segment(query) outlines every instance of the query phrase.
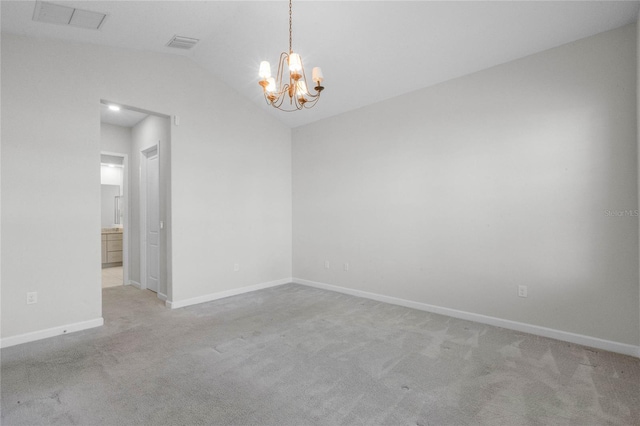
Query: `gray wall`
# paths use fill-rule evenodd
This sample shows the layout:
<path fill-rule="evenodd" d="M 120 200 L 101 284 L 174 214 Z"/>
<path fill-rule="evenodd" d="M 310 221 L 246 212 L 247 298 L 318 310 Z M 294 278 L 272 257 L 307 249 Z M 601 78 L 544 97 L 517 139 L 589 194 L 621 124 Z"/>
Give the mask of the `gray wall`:
<path fill-rule="evenodd" d="M 111 152 L 125 154 L 129 155 L 129 162 L 131 159 L 132 139 L 131 128 L 119 126 L 107 123 L 100 123 L 100 147 L 101 151 Z"/>
<path fill-rule="evenodd" d="M 2 338 L 101 317 L 99 233 L 99 99 L 106 99 L 181 117 L 181 126 L 171 126 L 171 185 L 173 272 L 173 300 L 180 300 L 288 277 L 291 272 L 291 175 L 294 180 L 294 275 L 301 278 L 637 345 L 640 339 L 640 291 L 638 283 L 638 217 L 610 214 L 638 208 L 635 27 L 629 26 L 294 130 L 294 168 L 291 172 L 291 132 L 185 58 L 157 54 L 2 35 Z M 27 306 L 24 302 L 26 291 L 39 291 L 39 303 Z M 528 285 L 529 298 L 516 298 L 516 285 Z M 232 272 L 235 261 L 241 264 L 241 272 Z"/>
<path fill-rule="evenodd" d="M 294 277 L 633 345 L 639 344 L 638 218 L 633 212 L 638 206 L 636 118 L 636 28 L 630 25 L 297 129 L 293 131 L 293 233 Z M 528 286 L 528 298 L 517 298 L 517 285 Z"/>
<path fill-rule="evenodd" d="M 100 99 L 181 117 L 181 124 L 171 128 L 172 261 L 173 300 L 177 301 L 291 277 L 291 131 L 185 57 L 2 34 L 2 236 L 2 339 L 71 324 L 94 324 L 101 316 L 100 249 Z M 36 305 L 25 305 L 27 291 L 38 291 L 39 299 Z M 232 271 L 236 261 L 242 266 L 239 272 Z"/>
<path fill-rule="evenodd" d="M 640 166 L 640 25 L 638 24 L 640 21 L 640 12 L 636 24 L 636 31 L 637 35 L 636 42 L 636 65 L 637 79 L 636 77 L 637 85 L 636 95 L 637 107 L 637 120 L 638 162 Z M 639 181 L 638 188 L 640 192 L 640 172 L 639 171 L 638 176 Z M 638 319 L 640 324 L 640 308 L 639 306 L 639 317 Z M 640 209 L 640 193 L 639 194 L 639 204 L 638 208 Z M 640 287 L 640 283 L 638 289 L 640 299 Z M 638 333 L 640 334 L 640 325 Z M 640 231 L 639 233 L 639 239 L 640 237 Z M 639 304 L 640 306 L 640 301 L 639 299 Z"/>

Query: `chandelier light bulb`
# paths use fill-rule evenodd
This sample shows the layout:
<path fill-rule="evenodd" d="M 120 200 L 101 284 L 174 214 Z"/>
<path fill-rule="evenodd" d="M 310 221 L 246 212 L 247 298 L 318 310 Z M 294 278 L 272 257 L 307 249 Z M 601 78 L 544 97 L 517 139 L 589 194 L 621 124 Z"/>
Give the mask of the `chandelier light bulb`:
<path fill-rule="evenodd" d="M 260 78 L 265 79 L 267 79 L 271 77 L 271 72 L 270 65 L 268 61 L 262 61 L 260 64 L 259 70 L 259 74 Z"/>

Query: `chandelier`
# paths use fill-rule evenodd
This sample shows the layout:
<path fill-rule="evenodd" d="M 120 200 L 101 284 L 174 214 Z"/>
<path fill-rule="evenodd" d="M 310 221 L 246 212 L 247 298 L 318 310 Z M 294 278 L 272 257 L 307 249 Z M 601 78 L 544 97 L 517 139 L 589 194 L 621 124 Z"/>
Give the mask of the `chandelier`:
<path fill-rule="evenodd" d="M 315 93 L 309 93 L 306 76 L 300 56 L 292 51 L 292 2 L 289 0 L 289 51 L 281 53 L 275 78 L 271 74 L 271 68 L 268 61 L 262 61 L 259 68 L 260 86 L 262 86 L 266 103 L 278 109 L 288 112 L 314 107 L 320 97 L 320 94 L 324 88 L 321 84 L 323 80 L 322 70 L 318 67 L 314 67 L 312 71 L 312 81 L 317 85 L 314 87 Z M 285 65 L 289 73 L 285 76 Z"/>

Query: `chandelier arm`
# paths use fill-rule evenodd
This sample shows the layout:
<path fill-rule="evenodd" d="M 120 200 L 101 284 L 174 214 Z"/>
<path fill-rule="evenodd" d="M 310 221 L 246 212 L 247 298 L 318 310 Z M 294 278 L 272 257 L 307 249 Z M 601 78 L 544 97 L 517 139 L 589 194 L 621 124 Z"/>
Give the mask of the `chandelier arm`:
<path fill-rule="evenodd" d="M 278 68 L 277 81 L 277 89 L 280 94 L 285 92 L 284 82 L 285 64 L 288 59 L 288 53 L 282 52 L 280 56 Z"/>
<path fill-rule="evenodd" d="M 286 60 L 287 55 L 283 52 L 280 56 L 278 64 L 278 68 L 276 76 L 275 81 L 276 88 L 272 95 L 275 97 L 271 103 L 272 106 L 279 108 L 282 103 L 283 97 L 283 88 L 282 79 L 284 72 L 284 63 Z"/>
<path fill-rule="evenodd" d="M 290 54 L 286 52 L 282 52 L 280 56 L 279 63 L 279 72 L 284 71 L 283 69 L 284 67 L 284 63 L 288 62 L 289 55 Z"/>
<path fill-rule="evenodd" d="M 299 111 L 303 109 L 308 109 L 312 108 L 316 104 L 319 99 L 318 97 L 315 97 L 310 100 L 308 100 L 302 105 L 296 98 L 294 102 L 293 100 L 290 108 L 282 107 L 282 105 L 284 102 L 284 97 L 281 97 L 277 103 L 273 104 L 273 106 L 280 110 L 284 112 L 292 112 Z"/>
<path fill-rule="evenodd" d="M 306 103 L 305 102 L 304 108 L 309 109 L 313 108 L 317 102 L 318 99 L 317 98 L 313 101 L 310 101 Z"/>
<path fill-rule="evenodd" d="M 280 109 L 280 105 L 281 106 L 284 99 L 285 98 L 281 96 L 277 98 L 272 105 L 277 108 Z"/>
<path fill-rule="evenodd" d="M 302 70 L 302 77 L 307 88 L 307 95 L 313 98 L 315 98 L 319 97 L 320 93 L 319 91 L 315 91 L 316 94 L 312 94 L 310 91 L 310 88 L 306 78 L 306 75 L 305 70 L 303 65 Z M 312 88 L 315 90 L 315 87 Z M 314 83 L 315 85 L 315 82 L 311 82 Z"/>
<path fill-rule="evenodd" d="M 305 103 L 304 107 L 307 108 L 311 108 L 317 103 L 319 99 L 319 95 L 317 96 L 313 96 Z"/>

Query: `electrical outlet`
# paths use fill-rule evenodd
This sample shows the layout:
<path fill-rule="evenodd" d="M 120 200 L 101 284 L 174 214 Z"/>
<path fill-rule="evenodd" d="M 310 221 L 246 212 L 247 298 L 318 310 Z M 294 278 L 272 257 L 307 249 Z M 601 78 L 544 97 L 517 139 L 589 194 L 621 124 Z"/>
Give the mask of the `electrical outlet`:
<path fill-rule="evenodd" d="M 349 263 L 344 263 L 344 271 L 349 271 Z"/>
<path fill-rule="evenodd" d="M 521 297 L 526 298 L 528 293 L 527 290 L 527 286 L 523 285 L 518 285 L 518 296 Z"/>
<path fill-rule="evenodd" d="M 29 304 L 33 304 L 37 303 L 37 292 L 28 292 L 27 295 L 26 303 Z"/>
<path fill-rule="evenodd" d="M 240 266 L 239 263 L 234 263 L 234 271 L 237 272 L 240 270 Z"/>
<path fill-rule="evenodd" d="M 326 269 L 330 269 L 330 263 L 327 259 L 325 262 L 325 267 Z"/>

